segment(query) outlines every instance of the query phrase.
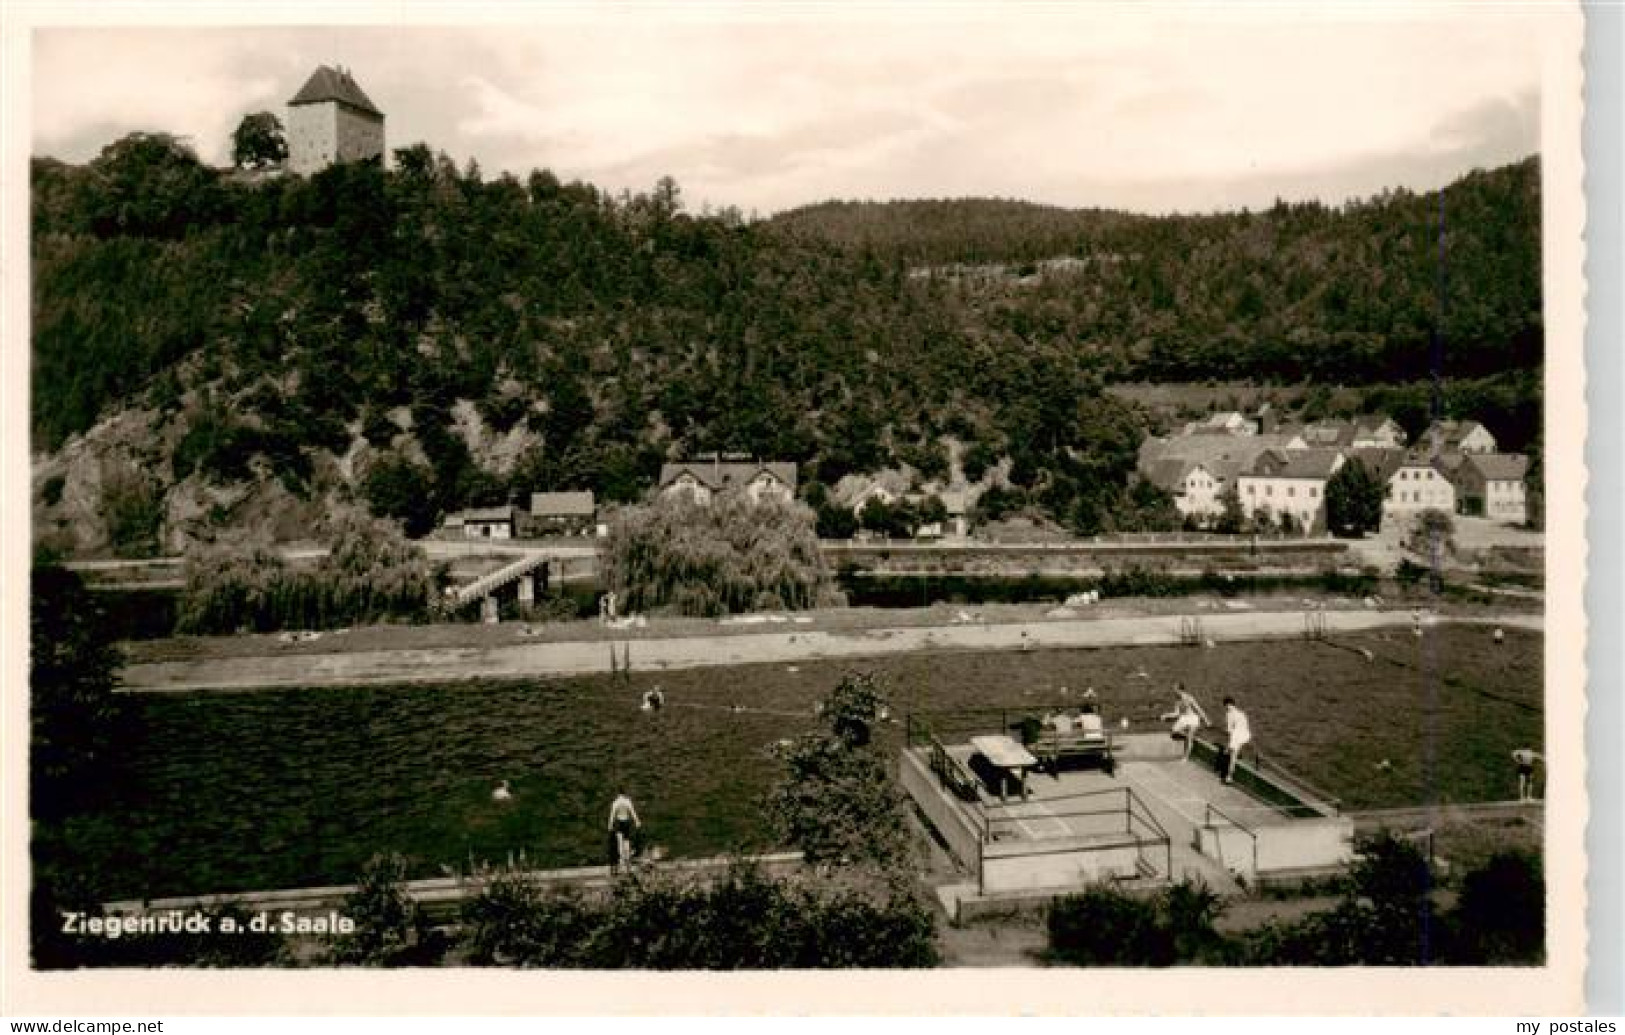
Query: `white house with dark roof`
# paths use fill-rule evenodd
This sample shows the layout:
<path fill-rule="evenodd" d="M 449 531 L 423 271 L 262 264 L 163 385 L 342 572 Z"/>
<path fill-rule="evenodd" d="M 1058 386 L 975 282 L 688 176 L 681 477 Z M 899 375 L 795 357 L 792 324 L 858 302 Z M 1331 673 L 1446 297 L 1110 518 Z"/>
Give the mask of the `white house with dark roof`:
<path fill-rule="evenodd" d="M 1528 458 L 1524 454 L 1468 454 L 1456 470 L 1456 487 L 1462 513 L 1507 523 L 1523 524 L 1528 521 L 1525 480 L 1528 472 Z"/>
<path fill-rule="evenodd" d="M 1441 510 L 1449 514 L 1456 510 L 1456 489 L 1443 462 L 1419 450 L 1406 451 L 1398 449 L 1363 449 L 1355 452 L 1355 458 L 1364 463 L 1384 486 L 1385 492 L 1382 508 L 1383 518 L 1405 519 L 1425 510 Z"/>
<path fill-rule="evenodd" d="M 1239 498 L 1245 516 L 1255 520 L 1278 520 L 1281 514 L 1290 514 L 1300 530 L 1307 532 L 1325 528 L 1325 484 L 1345 461 L 1341 450 L 1310 448 L 1296 451 L 1267 450 L 1258 457 L 1252 468 L 1238 477 Z"/>
<path fill-rule="evenodd" d="M 1223 514 L 1223 497 L 1242 473 L 1250 470 L 1262 454 L 1270 450 L 1290 453 L 1308 448 L 1297 434 L 1219 435 L 1196 434 L 1165 439 L 1147 439 L 1140 447 L 1138 469 L 1141 476 L 1173 496 L 1176 508 L 1182 516 L 1196 519 L 1217 518 Z"/>
<path fill-rule="evenodd" d="M 708 504 L 717 494 L 728 491 L 739 491 L 754 503 L 770 499 L 788 502 L 794 499 L 797 474 L 796 464 L 789 462 L 774 462 L 703 460 L 663 463 L 657 492 L 663 495 L 687 494 L 695 503 Z"/>
<path fill-rule="evenodd" d="M 467 509 L 452 515 L 447 519 L 447 528 L 461 528 L 463 538 L 507 540 L 515 537 L 518 509 L 510 504 L 505 506 Z"/>
<path fill-rule="evenodd" d="M 364 92 L 346 68 L 323 66 L 318 67 L 295 96 L 288 101 L 287 138 L 289 171 L 309 176 L 332 165 L 374 159 L 382 161 L 385 146 L 384 115 Z"/>

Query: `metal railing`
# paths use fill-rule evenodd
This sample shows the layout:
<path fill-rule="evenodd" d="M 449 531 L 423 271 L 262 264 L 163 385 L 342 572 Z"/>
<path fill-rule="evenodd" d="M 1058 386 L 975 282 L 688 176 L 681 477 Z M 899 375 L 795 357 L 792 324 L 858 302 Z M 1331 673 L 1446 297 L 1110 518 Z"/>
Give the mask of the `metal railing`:
<path fill-rule="evenodd" d="M 1249 839 L 1251 856 L 1250 865 L 1246 872 L 1250 877 L 1257 874 L 1258 852 L 1258 838 L 1256 832 L 1224 812 L 1210 803 L 1205 808 L 1203 828 L 1213 832 L 1216 857 L 1220 865 L 1233 872 L 1235 868 L 1225 859 L 1224 842 L 1218 831 L 1218 826 L 1214 822 L 1215 817 L 1222 819 L 1227 825 L 1244 833 Z"/>

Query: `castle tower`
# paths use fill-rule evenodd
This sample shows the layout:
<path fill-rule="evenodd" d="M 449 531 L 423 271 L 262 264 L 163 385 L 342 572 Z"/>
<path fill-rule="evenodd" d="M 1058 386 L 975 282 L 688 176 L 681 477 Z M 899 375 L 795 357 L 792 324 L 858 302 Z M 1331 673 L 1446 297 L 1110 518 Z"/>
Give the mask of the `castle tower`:
<path fill-rule="evenodd" d="M 287 139 L 289 152 L 288 167 L 294 173 L 309 175 L 336 163 L 382 158 L 384 150 L 384 116 L 364 93 L 347 70 L 323 65 L 318 67 L 303 87 L 288 103 Z"/>

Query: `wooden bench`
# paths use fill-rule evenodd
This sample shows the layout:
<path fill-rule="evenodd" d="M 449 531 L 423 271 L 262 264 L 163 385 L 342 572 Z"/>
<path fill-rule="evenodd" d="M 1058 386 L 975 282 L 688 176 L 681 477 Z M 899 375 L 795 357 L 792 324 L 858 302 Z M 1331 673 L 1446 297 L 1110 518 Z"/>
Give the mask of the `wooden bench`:
<path fill-rule="evenodd" d="M 971 770 L 940 745 L 934 745 L 932 755 L 932 768 L 946 786 L 964 801 L 973 802 L 979 801 L 981 796 L 981 782 Z"/>
<path fill-rule="evenodd" d="M 1106 732 L 1087 732 L 1078 728 L 1064 733 L 1046 727 L 1028 747 L 1041 766 L 1053 775 L 1058 774 L 1062 761 L 1099 760 L 1108 775 L 1115 773 L 1115 761 L 1111 736 Z"/>

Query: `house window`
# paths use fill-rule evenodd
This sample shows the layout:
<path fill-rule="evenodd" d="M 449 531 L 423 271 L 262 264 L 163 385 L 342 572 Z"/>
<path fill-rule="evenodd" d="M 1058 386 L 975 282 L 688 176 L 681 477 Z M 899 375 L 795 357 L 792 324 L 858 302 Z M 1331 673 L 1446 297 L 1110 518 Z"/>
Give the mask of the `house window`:
<path fill-rule="evenodd" d="M 1250 497 L 1255 495 L 1256 486 L 1250 483 L 1247 487 L 1247 493 Z"/>
<path fill-rule="evenodd" d="M 1273 485 L 1265 485 L 1265 496 L 1269 497 L 1273 497 Z"/>
<path fill-rule="evenodd" d="M 1311 486 L 1308 490 L 1308 496 L 1312 499 L 1317 497 L 1318 491 L 1317 487 Z"/>
<path fill-rule="evenodd" d="M 1286 493 L 1287 497 L 1291 498 L 1295 497 L 1295 487 L 1291 486 L 1286 486 Z"/>

